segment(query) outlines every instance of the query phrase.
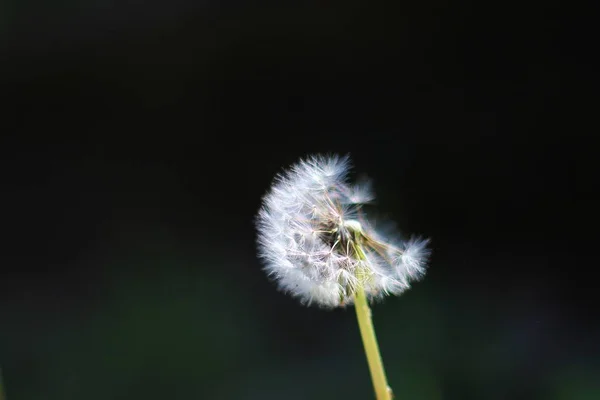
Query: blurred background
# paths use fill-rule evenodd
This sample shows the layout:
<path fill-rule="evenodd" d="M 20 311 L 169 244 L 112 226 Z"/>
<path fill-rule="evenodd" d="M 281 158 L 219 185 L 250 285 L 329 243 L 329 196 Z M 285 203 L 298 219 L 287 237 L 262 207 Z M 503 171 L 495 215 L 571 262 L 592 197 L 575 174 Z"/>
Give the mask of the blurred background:
<path fill-rule="evenodd" d="M 0 1 L 0 167 L 1 185 L 0 366 L 6 399 L 371 399 L 374 395 L 353 308 L 325 311 L 301 306 L 267 279 L 256 256 L 254 217 L 275 174 L 309 153 L 351 153 L 356 174 L 373 178 L 379 218 L 396 222 L 401 234 L 430 236 L 433 253 L 427 277 L 405 294 L 373 306 L 374 321 L 390 384 L 398 399 L 600 399 L 600 330 L 593 272 L 598 262 L 585 252 L 596 244 L 585 232 L 590 220 L 596 180 L 586 118 L 593 106 L 582 103 L 593 67 L 583 39 L 592 29 L 584 11 L 571 15 L 552 2 L 500 3 L 397 2 L 390 6 L 379 2 L 233 1 L 71 1 L 43 3 Z"/>

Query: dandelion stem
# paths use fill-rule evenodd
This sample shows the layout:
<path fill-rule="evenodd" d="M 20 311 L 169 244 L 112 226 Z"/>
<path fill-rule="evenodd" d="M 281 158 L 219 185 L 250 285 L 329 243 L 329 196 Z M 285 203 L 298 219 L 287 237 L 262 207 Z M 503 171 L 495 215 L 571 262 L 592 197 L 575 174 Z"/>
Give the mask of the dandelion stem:
<path fill-rule="evenodd" d="M 392 393 L 391 389 L 388 385 L 372 321 L 371 311 L 366 298 L 365 293 L 363 288 L 358 288 L 355 293 L 355 306 L 358 322 L 373 383 L 377 400 L 392 400 Z"/>
<path fill-rule="evenodd" d="M 6 398 L 4 393 L 3 384 L 2 375 L 2 371 L 0 368 L 0 400 L 5 400 Z"/>

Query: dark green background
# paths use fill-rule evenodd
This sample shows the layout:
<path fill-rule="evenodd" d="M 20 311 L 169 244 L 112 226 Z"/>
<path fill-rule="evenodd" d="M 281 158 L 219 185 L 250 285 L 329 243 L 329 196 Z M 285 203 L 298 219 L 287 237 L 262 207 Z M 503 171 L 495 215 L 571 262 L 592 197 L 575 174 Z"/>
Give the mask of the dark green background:
<path fill-rule="evenodd" d="M 1 177 L 0 363 L 7 399 L 366 399 L 374 398 L 353 309 L 326 311 L 302 307 L 268 281 L 256 257 L 253 218 L 275 173 L 304 155 L 317 152 L 351 153 L 356 171 L 374 179 L 379 218 L 396 222 L 401 233 L 431 236 L 433 255 L 427 277 L 404 295 L 374 306 L 374 319 L 389 379 L 398 399 L 600 399 L 599 329 L 593 259 L 585 253 L 595 245 L 585 232 L 592 207 L 593 167 L 585 119 L 591 109 L 575 91 L 584 88 L 592 70 L 583 40 L 589 30 L 583 11 L 571 17 L 553 3 L 498 4 L 423 2 L 388 5 L 372 2 L 168 2 L 106 2 L 38 4 L 0 3 Z"/>

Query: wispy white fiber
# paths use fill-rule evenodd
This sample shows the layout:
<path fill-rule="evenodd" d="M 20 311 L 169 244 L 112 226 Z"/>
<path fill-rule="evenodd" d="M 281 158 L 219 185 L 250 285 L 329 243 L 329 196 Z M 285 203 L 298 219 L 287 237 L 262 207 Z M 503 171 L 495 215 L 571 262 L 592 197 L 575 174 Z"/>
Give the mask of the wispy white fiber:
<path fill-rule="evenodd" d="M 355 291 L 362 287 L 369 298 L 377 298 L 389 294 L 398 295 L 410 287 L 410 283 L 423 277 L 429 252 L 427 248 L 428 240 L 415 238 L 406 241 L 384 236 L 375 230 L 362 212 L 362 206 L 375 198 L 368 180 L 353 185 L 348 182 L 350 163 L 349 157 L 315 155 L 301 160 L 290 168 L 277 176 L 269 192 L 265 195 L 257 219 L 259 254 L 264 261 L 265 270 L 277 283 L 280 289 L 296 297 L 304 304 L 332 308 L 352 304 Z"/>

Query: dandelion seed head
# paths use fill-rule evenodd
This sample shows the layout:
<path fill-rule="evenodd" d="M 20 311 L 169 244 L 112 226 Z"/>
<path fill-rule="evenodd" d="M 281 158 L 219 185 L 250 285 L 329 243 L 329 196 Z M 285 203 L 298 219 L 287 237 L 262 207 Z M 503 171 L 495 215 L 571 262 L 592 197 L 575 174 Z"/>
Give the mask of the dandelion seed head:
<path fill-rule="evenodd" d="M 263 259 L 265 272 L 277 283 L 279 288 L 297 298 L 306 305 L 314 304 L 326 308 L 340 307 L 352 304 L 355 292 L 361 288 L 371 300 L 390 294 L 399 294 L 409 288 L 411 281 L 420 279 L 424 275 L 429 252 L 426 246 L 429 240 L 414 239 L 404 242 L 393 240 L 377 232 L 365 217 L 362 207 L 375 198 L 369 181 L 365 180 L 353 185 L 348 182 L 350 167 L 350 157 L 316 155 L 301 160 L 276 177 L 272 186 L 264 198 L 256 220 L 258 235 L 259 256 Z"/>

